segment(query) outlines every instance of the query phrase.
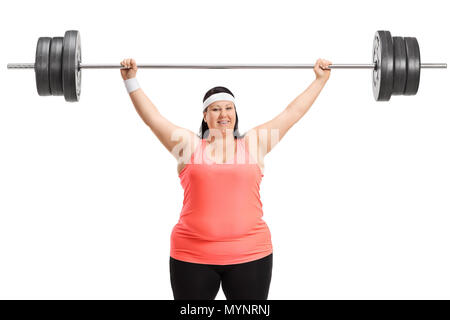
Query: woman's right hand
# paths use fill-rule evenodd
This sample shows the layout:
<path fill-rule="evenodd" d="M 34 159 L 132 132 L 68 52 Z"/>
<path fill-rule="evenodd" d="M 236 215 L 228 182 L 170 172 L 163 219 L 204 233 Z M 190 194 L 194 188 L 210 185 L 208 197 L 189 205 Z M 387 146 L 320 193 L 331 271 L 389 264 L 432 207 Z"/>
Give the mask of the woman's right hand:
<path fill-rule="evenodd" d="M 124 81 L 125 80 L 130 79 L 136 77 L 137 69 L 136 61 L 134 59 L 128 58 L 129 59 L 124 59 L 121 63 L 121 65 L 128 69 L 120 69 L 121 75 Z"/>
<path fill-rule="evenodd" d="M 327 67 L 331 64 L 333 64 L 329 61 L 324 59 L 317 59 L 317 60 L 314 66 L 314 70 L 316 77 L 317 80 L 321 80 L 322 81 L 327 82 L 330 76 L 330 71 L 332 70 Z"/>

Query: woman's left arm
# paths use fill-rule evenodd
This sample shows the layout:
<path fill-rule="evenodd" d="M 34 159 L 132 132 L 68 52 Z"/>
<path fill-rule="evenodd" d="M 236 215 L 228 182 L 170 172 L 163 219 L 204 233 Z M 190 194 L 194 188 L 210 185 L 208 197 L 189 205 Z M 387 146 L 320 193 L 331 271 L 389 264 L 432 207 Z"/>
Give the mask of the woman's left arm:
<path fill-rule="evenodd" d="M 312 82 L 308 88 L 298 96 L 278 115 L 273 119 L 250 130 L 249 133 L 256 135 L 258 138 L 258 154 L 262 158 L 273 149 L 276 144 L 280 141 L 291 127 L 300 120 L 303 116 L 310 108 L 327 82 L 330 74 L 330 69 L 323 70 L 322 68 L 325 68 L 332 63 L 326 60 L 318 59 L 314 67 L 314 71 L 316 75 L 316 79 Z"/>

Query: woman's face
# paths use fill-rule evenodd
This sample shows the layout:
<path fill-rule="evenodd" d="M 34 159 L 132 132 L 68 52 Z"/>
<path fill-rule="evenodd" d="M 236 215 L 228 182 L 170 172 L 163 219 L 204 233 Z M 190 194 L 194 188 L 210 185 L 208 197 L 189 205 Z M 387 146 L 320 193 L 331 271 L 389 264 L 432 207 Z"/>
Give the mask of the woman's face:
<path fill-rule="evenodd" d="M 205 122 L 206 122 L 210 130 L 214 129 L 219 130 L 223 134 L 227 133 L 227 129 L 232 130 L 228 132 L 230 132 L 232 135 L 236 120 L 236 114 L 234 104 L 233 102 L 224 100 L 222 101 L 217 101 L 208 106 L 207 111 L 203 113 Z"/>

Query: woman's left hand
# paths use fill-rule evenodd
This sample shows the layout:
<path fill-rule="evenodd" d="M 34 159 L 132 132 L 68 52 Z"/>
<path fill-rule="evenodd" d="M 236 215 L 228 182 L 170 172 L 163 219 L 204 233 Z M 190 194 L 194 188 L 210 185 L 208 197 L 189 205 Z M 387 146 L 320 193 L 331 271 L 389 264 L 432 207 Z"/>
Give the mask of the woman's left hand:
<path fill-rule="evenodd" d="M 328 81 L 330 75 L 331 69 L 325 69 L 331 64 L 333 64 L 329 61 L 324 59 L 318 59 L 315 64 L 314 69 L 314 71 L 316 75 L 316 79 L 319 80 L 324 81 L 324 82 Z"/>

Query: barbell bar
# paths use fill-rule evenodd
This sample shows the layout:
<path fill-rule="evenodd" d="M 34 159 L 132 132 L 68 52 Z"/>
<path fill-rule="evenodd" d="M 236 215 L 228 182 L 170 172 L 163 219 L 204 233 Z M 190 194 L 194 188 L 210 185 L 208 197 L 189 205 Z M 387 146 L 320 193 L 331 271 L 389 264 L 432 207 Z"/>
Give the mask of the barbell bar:
<path fill-rule="evenodd" d="M 431 69 L 447 69 L 447 63 L 422 63 L 420 57 L 420 51 L 417 39 L 412 37 L 392 37 L 389 31 L 376 31 L 374 38 L 372 54 L 373 60 L 370 64 L 332 64 L 327 67 L 331 69 L 369 69 L 373 70 L 372 85 L 375 101 L 389 101 L 392 95 L 415 95 L 418 90 L 420 79 L 420 72 L 422 68 Z M 65 32 L 64 37 L 40 37 L 37 42 L 35 63 L 11 63 L 7 64 L 7 69 L 34 69 L 38 94 L 42 96 L 56 95 L 64 95 L 66 101 L 71 102 L 79 101 L 81 90 L 81 69 L 125 69 L 119 64 L 85 64 L 81 62 L 81 44 L 79 30 L 70 30 Z M 312 69 L 315 64 L 140 64 L 137 68 L 170 69 Z"/>
<path fill-rule="evenodd" d="M 314 67 L 314 64 L 138 64 L 137 68 L 166 69 L 310 69 Z M 373 63 L 369 64 L 332 64 L 327 68 L 334 69 L 374 69 L 377 65 Z M 79 68 L 83 69 L 128 69 L 118 64 L 86 64 L 80 63 Z M 7 63 L 7 69 L 35 69 L 35 63 Z M 421 63 L 421 68 L 447 68 L 447 63 Z"/>

